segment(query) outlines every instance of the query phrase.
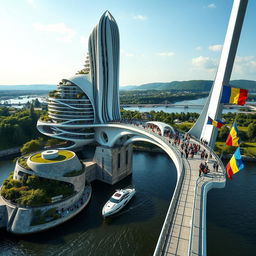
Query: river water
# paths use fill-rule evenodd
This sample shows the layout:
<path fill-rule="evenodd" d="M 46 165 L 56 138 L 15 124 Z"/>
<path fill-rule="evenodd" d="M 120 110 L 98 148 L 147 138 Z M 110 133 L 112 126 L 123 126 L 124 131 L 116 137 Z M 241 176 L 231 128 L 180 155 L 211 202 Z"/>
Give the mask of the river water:
<path fill-rule="evenodd" d="M 165 154 L 155 153 L 134 152 L 133 165 L 133 174 L 114 186 L 112 186 L 99 182 L 92 182 L 93 193 L 91 201 L 87 207 L 77 216 L 68 222 L 60 226 L 48 231 L 23 237 L 11 235 L 2 230 L 0 233 L 0 254 L 5 256 L 10 255 L 72 255 L 111 256 L 120 255 L 129 256 L 133 255 L 140 256 L 147 256 L 152 255 L 173 193 L 176 181 L 176 170 L 174 164 Z M 136 188 L 136 195 L 122 212 L 115 217 L 108 220 L 104 221 L 101 215 L 101 210 L 104 204 L 114 192 L 116 188 L 122 188 L 132 183 Z M 7 177 L 9 172 L 13 169 L 14 164 L 10 161 L 0 161 L 0 182 Z"/>
<path fill-rule="evenodd" d="M 143 112 L 149 112 L 153 110 L 154 111 L 159 112 L 161 111 L 169 113 L 182 113 L 182 112 L 186 113 L 191 112 L 195 112 L 200 114 L 202 112 L 203 106 L 205 103 L 207 98 L 201 98 L 193 100 L 188 100 L 176 102 L 177 106 L 168 107 L 126 107 L 123 109 L 127 110 Z M 225 108 L 223 109 L 223 113 L 227 113 L 230 112 L 234 113 L 238 111 L 239 108 L 235 107 L 231 107 L 233 108 Z M 190 106 L 187 108 L 186 108 L 183 106 L 178 106 L 179 105 L 196 105 L 194 106 Z M 203 105 L 201 106 L 195 106 L 197 105 Z M 252 102 L 247 102 L 250 103 Z"/>
<path fill-rule="evenodd" d="M 99 182 L 93 182 L 93 195 L 90 204 L 76 217 L 63 225 L 42 233 L 23 237 L 11 235 L 2 230 L 0 234 L 0 255 L 72 255 L 111 256 L 122 255 L 150 256 L 153 252 L 169 205 L 176 181 L 176 172 L 172 161 L 164 154 L 158 153 L 134 152 L 133 167 L 133 175 L 113 187 Z M 228 180 L 224 189 L 213 189 L 208 193 L 207 208 L 207 246 L 208 256 L 256 256 L 256 206 L 255 202 L 256 194 L 256 168 L 254 163 L 245 163 L 245 169 L 234 175 L 232 181 Z M 101 216 L 101 208 L 116 188 L 123 187 L 130 184 L 135 184 L 137 192 L 135 197 L 119 215 L 108 221 L 104 221 Z M 11 161 L 0 161 L 0 182 L 7 177 L 14 165 Z"/>

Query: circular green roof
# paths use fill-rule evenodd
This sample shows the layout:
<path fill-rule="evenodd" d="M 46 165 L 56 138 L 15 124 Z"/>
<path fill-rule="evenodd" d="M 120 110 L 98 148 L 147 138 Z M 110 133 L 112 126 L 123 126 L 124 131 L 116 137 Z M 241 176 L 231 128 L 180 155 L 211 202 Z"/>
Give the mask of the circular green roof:
<path fill-rule="evenodd" d="M 59 150 L 58 152 L 58 156 L 56 158 L 52 159 L 44 159 L 42 156 L 42 152 L 40 153 L 35 154 L 30 157 L 30 159 L 32 162 L 39 163 L 54 163 L 64 161 L 70 159 L 74 156 L 74 153 L 72 151 L 64 150 Z"/>

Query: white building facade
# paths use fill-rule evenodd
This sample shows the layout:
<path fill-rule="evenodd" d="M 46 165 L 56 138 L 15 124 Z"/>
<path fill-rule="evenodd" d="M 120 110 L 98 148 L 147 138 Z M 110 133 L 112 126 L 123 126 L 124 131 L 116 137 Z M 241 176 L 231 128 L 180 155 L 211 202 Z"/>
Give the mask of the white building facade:
<path fill-rule="evenodd" d="M 86 70 L 85 74 L 78 74 L 68 79 L 64 79 L 60 82 L 55 91 L 49 93 L 48 104 L 48 118 L 39 120 L 37 126 L 39 131 L 44 134 L 56 138 L 70 141 L 70 148 L 77 147 L 92 143 L 94 140 L 94 133 L 93 124 L 103 124 L 115 120 L 120 120 L 119 85 L 119 60 L 120 54 L 119 31 L 116 21 L 107 10 L 102 16 L 99 22 L 95 27 L 90 35 L 88 45 L 89 53 L 86 64 Z"/>

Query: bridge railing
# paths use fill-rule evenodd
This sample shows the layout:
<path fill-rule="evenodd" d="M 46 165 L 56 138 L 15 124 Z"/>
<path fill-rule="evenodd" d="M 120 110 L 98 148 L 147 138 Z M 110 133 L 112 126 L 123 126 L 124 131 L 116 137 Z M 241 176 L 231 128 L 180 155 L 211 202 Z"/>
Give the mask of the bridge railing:
<path fill-rule="evenodd" d="M 145 130 L 163 141 L 174 151 L 177 156 L 179 160 L 179 164 L 181 167 L 181 171 L 174 191 L 173 196 L 171 201 L 164 221 L 158 240 L 153 256 L 160 256 L 164 251 L 169 232 L 172 224 L 172 222 L 180 193 L 184 177 L 185 171 L 185 166 L 180 152 L 177 148 L 170 144 L 169 139 L 156 133 L 145 127 L 144 128 L 139 125 L 136 125 L 136 128 L 140 129 L 145 131 Z"/>
<path fill-rule="evenodd" d="M 215 151 L 211 149 L 208 145 L 202 144 L 202 142 L 198 139 L 196 137 L 192 136 L 192 140 L 193 139 L 198 142 L 198 143 L 206 148 L 210 153 L 210 155 L 211 153 L 213 157 L 214 155 L 214 158 L 218 161 L 219 165 L 220 166 L 222 171 L 221 170 L 222 175 L 224 175 L 225 177 L 226 173 L 226 169 L 222 161 L 218 155 L 214 152 Z"/>
<path fill-rule="evenodd" d="M 180 159 L 180 164 L 182 167 L 181 175 L 180 176 L 177 182 L 174 193 L 165 218 L 160 234 L 158 240 L 153 256 L 161 256 L 164 251 L 169 232 L 171 227 L 175 211 L 177 205 L 178 199 L 181 189 L 184 177 L 185 171 L 185 167 L 182 159 Z"/>
<path fill-rule="evenodd" d="M 167 212 L 166 218 L 165 218 L 159 238 L 155 250 L 153 256 L 159 256 L 163 254 L 168 236 L 172 223 L 178 199 L 182 185 L 184 177 L 185 171 L 185 166 L 181 156 L 180 152 L 176 146 L 171 145 L 169 139 L 154 132 L 143 123 L 138 124 L 138 123 L 133 124 L 129 124 L 139 129 L 146 131 L 159 138 L 167 144 L 176 154 L 179 158 L 179 162 L 182 169 L 180 176 L 177 182 L 173 196 Z M 195 240 L 194 237 L 197 236 L 200 240 L 204 235 L 203 233 L 205 228 L 204 226 L 204 221 L 201 220 L 202 216 L 201 213 L 196 214 L 197 206 L 198 189 L 201 182 L 205 183 L 205 176 L 197 179 L 196 184 L 194 195 L 194 198 L 192 218 L 189 247 L 188 250 L 188 254 L 191 255 L 193 246 L 195 243 L 199 243 L 199 240 Z M 217 154 L 209 147 L 196 138 L 191 138 L 211 153 L 214 159 L 215 158 L 219 164 L 221 171 L 220 173 L 212 173 L 211 178 L 222 180 L 225 178 L 225 168 L 221 160 Z M 202 253 L 205 248 L 203 242 L 200 247 L 196 246 Z M 202 223 L 200 227 L 195 225 L 198 221 Z M 205 205 L 202 207 L 206 207 Z"/>
<path fill-rule="evenodd" d="M 213 173 L 207 176 L 202 176 L 197 178 L 194 194 L 194 198 L 193 209 L 191 227 L 190 234 L 190 238 L 188 251 L 188 255 L 193 255 L 197 254 L 202 256 L 204 252 L 206 247 L 205 246 L 206 241 L 202 240 L 205 235 L 204 232 L 206 232 L 205 221 L 201 218 L 206 218 L 201 213 L 206 210 L 201 208 L 199 214 L 198 211 L 197 205 L 198 201 L 198 198 L 201 194 L 201 192 L 199 196 L 200 183 L 204 184 L 204 185 L 212 181 L 208 180 L 207 182 L 206 178 L 214 178 L 215 182 L 217 179 L 220 183 L 224 178 L 225 180 L 225 168 L 223 164 L 223 163 L 219 157 L 211 148 L 206 145 L 201 143 L 201 141 L 196 138 L 193 137 L 194 141 L 195 140 L 208 150 L 212 155 L 218 162 L 221 168 L 221 172 L 219 173 Z M 206 208 L 206 202 L 203 201 L 202 208 Z M 198 248 L 198 251 L 196 252 L 193 251 L 193 248 Z M 201 225 L 197 224 L 201 222 Z"/>

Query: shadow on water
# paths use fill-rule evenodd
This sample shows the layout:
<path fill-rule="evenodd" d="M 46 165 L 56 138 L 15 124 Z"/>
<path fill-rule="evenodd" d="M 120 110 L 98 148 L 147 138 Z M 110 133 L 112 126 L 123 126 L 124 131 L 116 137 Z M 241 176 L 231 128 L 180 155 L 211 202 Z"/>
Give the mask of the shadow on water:
<path fill-rule="evenodd" d="M 232 180 L 227 179 L 226 187 L 222 189 L 214 189 L 209 191 L 207 203 L 207 256 L 223 255 L 242 256 L 252 256 L 256 255 L 256 220 L 255 216 L 256 212 L 256 206 L 255 202 L 256 194 L 256 168 L 254 163 L 245 162 L 245 168 L 234 175 Z"/>

